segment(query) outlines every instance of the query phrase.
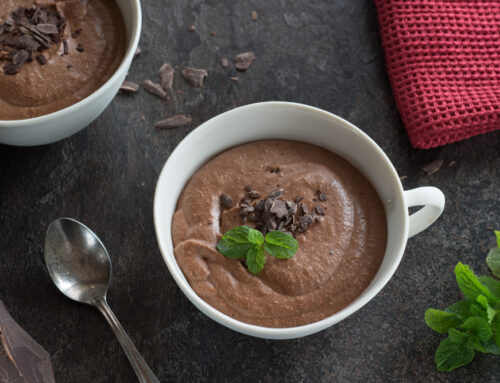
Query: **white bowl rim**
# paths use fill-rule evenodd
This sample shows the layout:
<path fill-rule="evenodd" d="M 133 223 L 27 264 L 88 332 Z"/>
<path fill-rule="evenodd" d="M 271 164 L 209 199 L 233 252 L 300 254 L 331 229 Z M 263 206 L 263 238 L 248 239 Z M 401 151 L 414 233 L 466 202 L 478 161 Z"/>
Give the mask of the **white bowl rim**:
<path fill-rule="evenodd" d="M 95 91 L 83 99 L 69 106 L 51 113 L 36 117 L 18 120 L 0 120 L 0 128 L 17 128 L 47 122 L 54 118 L 69 116 L 77 109 L 85 107 L 85 105 L 94 101 L 109 89 L 124 70 L 131 55 L 134 55 L 139 42 L 142 26 L 142 14 L 140 0 L 132 0 L 132 4 L 135 8 L 134 11 L 134 23 L 131 31 L 132 35 L 125 54 L 119 66 L 108 80 L 100 87 Z"/>
<path fill-rule="evenodd" d="M 403 218 L 404 222 L 403 235 L 400 241 L 398 254 L 395 260 L 368 295 L 360 297 L 339 311 L 319 321 L 295 327 L 279 328 L 260 326 L 247 323 L 237 320 L 221 312 L 206 302 L 196 294 L 187 282 L 187 288 L 182 287 L 187 281 L 181 270 L 179 275 L 167 256 L 168 250 L 163 247 L 157 208 L 159 196 L 160 179 L 164 177 L 168 164 L 177 153 L 184 150 L 184 146 L 188 145 L 194 136 L 203 130 L 209 129 L 211 124 L 228 114 L 248 109 L 257 109 L 261 107 L 276 106 L 296 108 L 318 113 L 335 121 L 354 132 L 362 139 L 366 140 L 381 157 L 397 181 L 395 191 L 406 207 L 406 201 L 404 197 L 404 190 L 397 172 L 389 158 L 376 142 L 360 129 L 348 121 L 334 114 L 318 108 L 300 103 L 281 101 L 266 101 L 246 105 L 235 108 L 215 116 L 201 124 L 186 136 L 177 146 L 167 159 L 160 173 L 155 190 L 153 205 L 153 211 L 155 230 L 160 251 L 170 273 L 181 290 L 193 304 L 197 308 L 210 318 L 223 325 L 241 333 L 267 339 L 281 339 L 298 338 L 312 334 L 325 329 L 339 322 L 357 311 L 372 300 L 387 284 L 394 274 L 402 258 L 408 237 L 409 227 L 409 215 L 405 213 Z M 172 241 L 171 232 L 166 235 Z M 214 156 L 228 148 L 213 154 Z M 172 253 L 175 264 L 180 268 L 175 261 L 175 257 Z M 257 140 L 246 141 L 251 143 Z"/>

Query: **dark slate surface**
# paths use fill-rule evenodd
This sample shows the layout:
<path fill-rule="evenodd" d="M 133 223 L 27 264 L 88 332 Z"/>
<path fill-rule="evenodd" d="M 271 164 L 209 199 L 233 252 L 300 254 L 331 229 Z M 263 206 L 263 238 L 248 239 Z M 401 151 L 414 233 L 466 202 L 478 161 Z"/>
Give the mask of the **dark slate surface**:
<path fill-rule="evenodd" d="M 209 75 L 203 90 L 193 89 L 178 75 L 173 84 L 178 91 L 171 102 L 164 102 L 142 91 L 132 96 L 119 96 L 89 128 L 64 141 L 38 148 L 0 147 L 0 297 L 16 320 L 50 352 L 58 382 L 135 382 L 134 374 L 112 333 L 97 311 L 69 300 L 56 290 L 45 271 L 42 249 L 45 230 L 51 220 L 62 215 L 77 218 L 93 228 L 107 246 L 113 260 L 114 276 L 109 295 L 110 305 L 162 382 L 174 381 L 353 382 L 494 382 L 500 380 L 499 360 L 489 355 L 478 355 L 472 365 L 449 374 L 437 372 L 432 357 L 441 337 L 427 328 L 422 318 L 427 307 L 443 308 L 460 297 L 453 278 L 453 267 L 460 259 L 482 273 L 487 272 L 484 260 L 487 250 L 494 245 L 494 238 L 486 226 L 500 227 L 500 132 L 493 133 L 435 150 L 419 151 L 411 148 L 396 109 L 385 70 L 374 5 L 371 0 L 320 1 L 144 0 L 143 52 L 131 68 L 129 79 L 138 82 L 154 75 L 164 61 L 181 68 L 186 65 L 208 69 Z M 304 339 L 281 341 L 255 339 L 226 329 L 201 314 L 180 292 L 164 265 L 155 238 L 152 215 L 154 187 L 163 163 L 182 138 L 200 123 L 235 106 L 266 100 L 296 101 L 320 107 L 348 119 L 374 138 L 390 157 L 401 175 L 409 176 L 404 182 L 406 189 L 429 184 L 441 188 L 448 198 L 445 213 L 431 229 L 410 240 L 403 260 L 392 280 L 373 301 L 340 324 Z M 228 80 L 236 71 L 220 67 L 219 60 L 252 49 L 258 58 L 248 72 L 240 74 L 238 84 Z M 172 131 L 154 131 L 153 121 L 178 113 L 191 114 L 194 124 Z M 439 157 L 446 163 L 438 173 L 428 177 L 420 171 L 423 165 Z M 251 21 L 251 10 L 259 11 L 258 22 Z M 196 32 L 186 32 L 191 23 L 196 26 Z M 456 161 L 456 165 L 448 168 L 449 161 Z"/>

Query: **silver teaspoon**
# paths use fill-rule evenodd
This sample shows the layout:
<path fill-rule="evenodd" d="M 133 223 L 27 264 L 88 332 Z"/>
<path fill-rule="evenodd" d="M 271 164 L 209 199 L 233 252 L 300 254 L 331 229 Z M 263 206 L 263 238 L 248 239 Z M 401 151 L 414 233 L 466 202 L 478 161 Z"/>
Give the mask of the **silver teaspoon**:
<path fill-rule="evenodd" d="M 140 382 L 147 383 L 159 383 L 159 381 L 138 351 L 129 337 L 107 304 L 106 297 L 111 277 L 111 261 L 106 249 L 100 240 L 91 230 L 81 223 L 75 220 L 67 218 L 58 218 L 49 225 L 45 238 L 44 251 L 45 261 L 51 278 L 60 291 L 68 297 L 76 301 L 94 306 L 102 313 L 112 328 L 131 364 Z"/>

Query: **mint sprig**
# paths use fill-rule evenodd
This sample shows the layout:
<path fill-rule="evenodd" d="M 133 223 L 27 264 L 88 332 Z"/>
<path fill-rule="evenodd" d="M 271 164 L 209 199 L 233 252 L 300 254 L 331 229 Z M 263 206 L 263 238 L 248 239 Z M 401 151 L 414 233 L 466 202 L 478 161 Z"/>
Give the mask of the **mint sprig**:
<path fill-rule="evenodd" d="M 435 361 L 438 371 L 451 371 L 472 361 L 475 355 L 475 351 L 500 355 L 500 281 L 488 276 L 477 277 L 469 267 L 459 262 L 455 268 L 456 281 L 466 299 L 455 303 L 444 310 L 428 309 L 425 313 L 425 321 L 430 328 L 440 333 L 447 333 L 448 337 L 441 341 L 435 355 Z M 487 263 L 495 277 L 500 275 L 500 231 L 495 231 L 498 247 L 490 251 L 487 258 Z"/>
<path fill-rule="evenodd" d="M 298 249 L 298 242 L 291 235 L 278 231 L 274 231 L 270 232 L 264 237 L 260 231 L 251 228 L 247 226 L 237 226 L 226 232 L 217 245 L 217 249 L 220 253 L 229 258 L 245 258 L 248 270 L 254 274 L 258 274 L 264 267 L 266 259 L 266 253 L 272 256 L 284 259 L 293 257 Z"/>

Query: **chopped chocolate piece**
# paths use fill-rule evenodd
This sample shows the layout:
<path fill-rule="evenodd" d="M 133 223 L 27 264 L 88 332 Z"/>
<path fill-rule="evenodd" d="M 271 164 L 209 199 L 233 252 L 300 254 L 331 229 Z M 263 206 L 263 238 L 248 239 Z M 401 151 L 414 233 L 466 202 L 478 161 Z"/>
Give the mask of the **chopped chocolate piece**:
<path fill-rule="evenodd" d="M 242 211 L 243 212 L 246 214 L 250 212 L 254 212 L 254 210 L 255 210 L 253 206 L 250 206 L 243 208 Z"/>
<path fill-rule="evenodd" d="M 269 212 L 273 203 L 274 199 L 269 197 L 268 196 L 265 200 L 264 207 L 264 211 Z"/>
<path fill-rule="evenodd" d="M 270 192 L 268 197 L 271 198 L 281 198 L 283 195 L 283 189 L 276 189 Z"/>
<path fill-rule="evenodd" d="M 288 213 L 288 214 L 293 215 L 295 215 L 297 212 L 297 204 L 289 201 L 287 201 Z"/>
<path fill-rule="evenodd" d="M 324 209 L 320 206 L 316 206 L 315 209 L 316 213 L 320 215 L 325 215 L 325 213 Z"/>
<path fill-rule="evenodd" d="M 58 34 L 59 32 L 59 31 L 56 25 L 50 24 L 39 24 L 35 27 L 42 33 L 47 34 Z"/>
<path fill-rule="evenodd" d="M 318 199 L 321 201 L 327 201 L 327 195 L 323 193 L 319 190 L 317 191 Z"/>
<path fill-rule="evenodd" d="M 82 29 L 80 28 L 76 30 L 72 33 L 71 37 L 72 35 L 72 38 L 76 39 L 80 34 L 82 31 Z"/>
<path fill-rule="evenodd" d="M 253 62 L 256 58 L 253 52 L 245 52 L 235 56 L 235 68 L 240 71 L 245 71 L 249 69 Z"/>
<path fill-rule="evenodd" d="M 245 208 L 250 206 L 250 205 L 249 201 L 243 200 L 244 201 L 240 201 L 239 205 L 241 208 Z"/>
<path fill-rule="evenodd" d="M 297 196 L 295 202 L 298 203 L 304 199 L 304 197 L 302 196 Z"/>
<path fill-rule="evenodd" d="M 66 39 L 64 39 L 63 42 L 63 51 L 64 55 L 68 55 L 68 44 Z"/>
<path fill-rule="evenodd" d="M 76 50 L 79 52 L 83 52 L 84 50 L 83 45 L 79 43 L 78 45 L 77 43 Z"/>
<path fill-rule="evenodd" d="M 247 185 L 244 187 L 245 191 L 250 192 L 253 190 L 251 185 Z"/>
<path fill-rule="evenodd" d="M 421 169 L 429 176 L 437 172 L 441 167 L 443 163 L 443 160 L 441 159 L 437 159 L 426 165 Z"/>
<path fill-rule="evenodd" d="M 44 349 L 23 330 L 14 320 L 10 315 L 0 300 L 0 382 L 23 382 L 54 383 L 55 381 L 49 353 Z"/>
<path fill-rule="evenodd" d="M 269 214 L 270 213 L 264 212 L 263 217 L 264 222 L 266 226 L 266 230 L 267 232 L 276 230 L 277 226 L 275 219 Z"/>
<path fill-rule="evenodd" d="M 300 219 L 298 230 L 298 231 L 302 232 L 306 230 L 310 224 L 311 225 L 314 221 L 314 220 L 311 215 L 307 214 L 303 216 Z"/>
<path fill-rule="evenodd" d="M 156 123 L 154 127 L 154 128 L 159 129 L 166 129 L 182 127 L 192 122 L 192 118 L 184 115 L 175 115 L 175 116 L 165 119 Z"/>
<path fill-rule="evenodd" d="M 251 13 L 251 17 L 253 21 L 257 21 L 258 19 L 258 15 L 257 11 L 253 10 Z"/>
<path fill-rule="evenodd" d="M 271 207 L 270 212 L 276 215 L 276 217 L 280 219 L 286 216 L 288 212 L 285 201 L 283 201 L 278 199 L 273 202 L 273 203 Z"/>
<path fill-rule="evenodd" d="M 301 208 L 302 213 L 304 214 L 308 214 L 309 212 L 307 206 L 306 207 L 305 203 L 300 203 L 299 205 Z"/>
<path fill-rule="evenodd" d="M 185 79 L 192 85 L 190 86 L 201 88 L 203 85 L 204 78 L 208 75 L 207 71 L 204 69 L 197 69 L 189 67 L 185 67 L 182 71 L 182 74 Z"/>
<path fill-rule="evenodd" d="M 265 200 L 262 200 L 258 201 L 255 205 L 255 209 L 260 212 L 264 211 L 265 204 Z"/>
<path fill-rule="evenodd" d="M 261 194 L 259 192 L 255 191 L 250 191 L 249 193 L 248 191 L 248 196 L 253 199 L 256 199 L 261 197 Z"/>
<path fill-rule="evenodd" d="M 12 61 L 12 65 L 19 66 L 19 67 L 23 65 L 25 63 L 29 56 L 28 52 L 25 50 L 18 50 L 14 55 L 11 60 Z"/>
<path fill-rule="evenodd" d="M 45 65 L 47 61 L 47 60 L 43 54 L 40 54 L 36 56 L 36 59 L 40 65 Z"/>
<path fill-rule="evenodd" d="M 195 26 L 194 25 L 190 25 L 188 28 L 188 31 L 191 32 L 195 31 Z"/>
<path fill-rule="evenodd" d="M 221 66 L 225 68 L 229 67 L 229 60 L 226 58 L 222 58 L 221 61 Z"/>
<path fill-rule="evenodd" d="M 233 202 L 230 196 L 226 194 L 222 194 L 220 197 L 220 201 L 223 208 L 228 209 L 230 209 L 232 206 Z"/>
<path fill-rule="evenodd" d="M 136 92 L 139 88 L 139 85 L 133 82 L 128 81 L 124 81 L 121 86 L 120 88 L 120 92 L 127 94 L 131 94 Z"/>
<path fill-rule="evenodd" d="M 19 38 L 18 36 L 15 46 L 19 49 L 30 49 L 35 51 L 39 49 L 41 45 L 40 44 L 36 39 L 31 36 L 20 36 Z"/>
<path fill-rule="evenodd" d="M 143 86 L 145 90 L 154 95 L 158 97 L 163 99 L 167 99 L 167 94 L 160 84 L 155 83 L 148 79 L 147 79 L 143 82 Z"/>
<path fill-rule="evenodd" d="M 8 75 L 13 75 L 19 72 L 20 66 L 18 66 L 10 64 L 6 64 L 3 68 L 4 73 Z"/>
<path fill-rule="evenodd" d="M 160 68 L 158 72 L 158 74 L 160 78 L 160 83 L 164 90 L 168 90 L 172 88 L 175 71 L 173 67 L 168 63 L 164 63 Z"/>

